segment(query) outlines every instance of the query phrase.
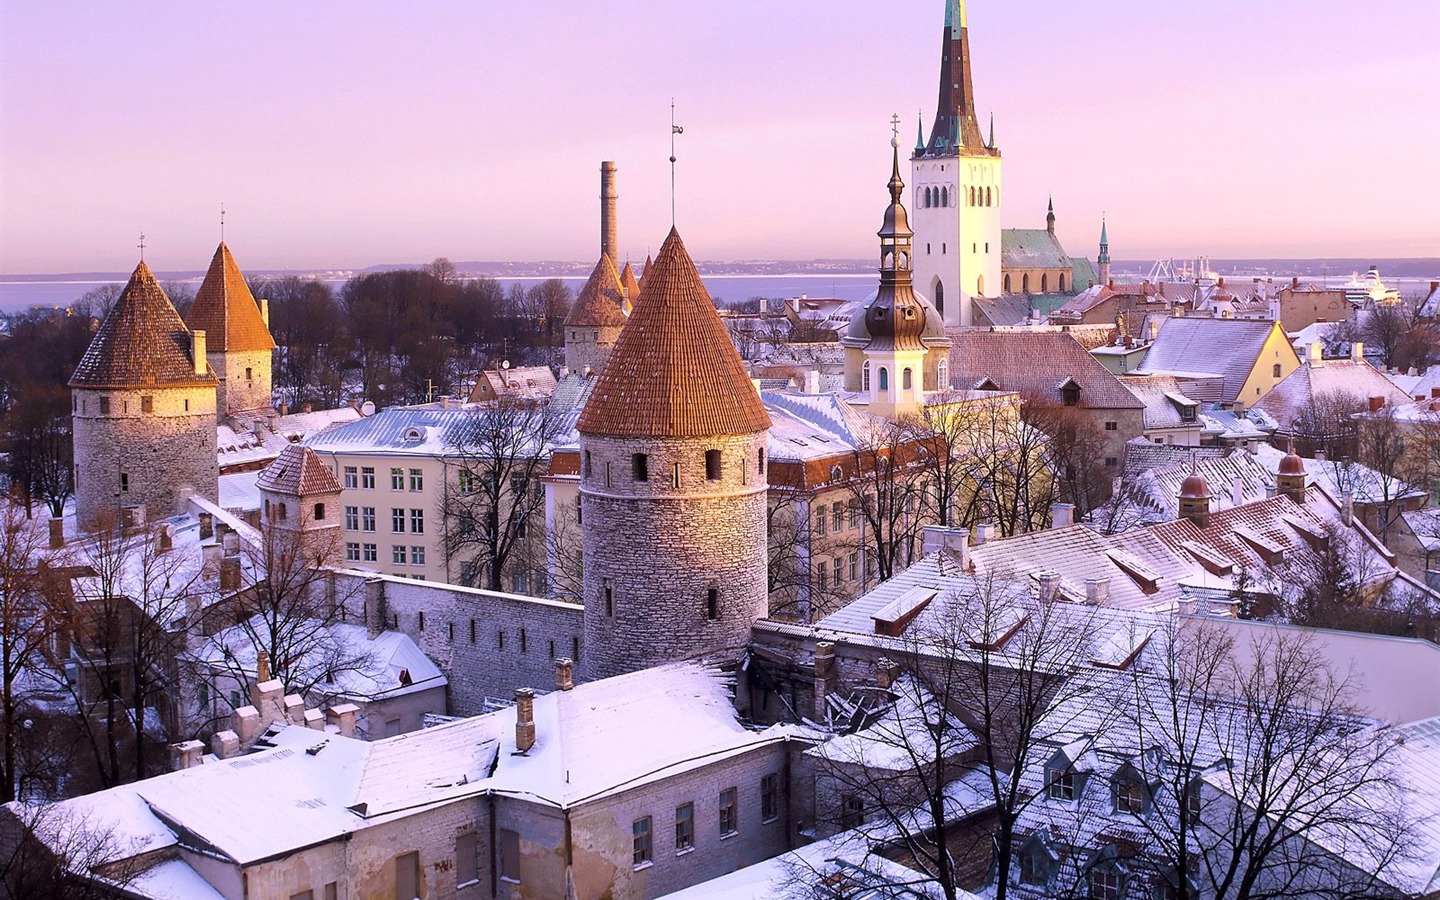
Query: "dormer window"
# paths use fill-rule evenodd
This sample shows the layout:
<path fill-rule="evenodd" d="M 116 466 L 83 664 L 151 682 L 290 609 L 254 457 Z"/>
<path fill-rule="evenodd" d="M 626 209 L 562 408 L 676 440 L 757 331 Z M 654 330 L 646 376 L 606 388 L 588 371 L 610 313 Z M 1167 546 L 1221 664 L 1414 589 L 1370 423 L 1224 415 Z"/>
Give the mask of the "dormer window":
<path fill-rule="evenodd" d="M 1077 795 L 1077 777 L 1073 768 L 1052 768 L 1047 770 L 1047 798 L 1067 802 L 1073 802 Z"/>
<path fill-rule="evenodd" d="M 1079 404 L 1080 392 L 1080 386 L 1072 379 L 1068 379 L 1061 387 L 1062 403 L 1067 407 L 1077 407 Z"/>
<path fill-rule="evenodd" d="M 406 430 L 404 437 L 405 442 L 417 442 L 423 440 L 423 434 L 421 429 L 412 427 Z"/>
<path fill-rule="evenodd" d="M 1126 777 L 1117 777 L 1112 783 L 1112 793 L 1114 808 L 1117 813 L 1128 813 L 1140 816 L 1144 811 L 1144 786 L 1132 778 Z"/>

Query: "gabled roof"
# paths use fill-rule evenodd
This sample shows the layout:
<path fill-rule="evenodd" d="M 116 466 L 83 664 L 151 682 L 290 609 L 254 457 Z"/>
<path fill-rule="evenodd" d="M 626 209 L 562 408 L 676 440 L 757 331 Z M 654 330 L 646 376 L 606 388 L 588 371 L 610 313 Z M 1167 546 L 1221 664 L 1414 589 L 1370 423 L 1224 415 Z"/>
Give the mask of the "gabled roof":
<path fill-rule="evenodd" d="M 1061 400 L 1059 385 L 1072 378 L 1080 387 L 1079 406 L 1086 408 L 1140 408 L 1144 405 L 1070 335 L 1056 331 L 979 331 L 959 329 L 950 331 L 949 373 L 952 385 L 964 389 L 975 388 L 988 378 L 998 389 L 1057 402 Z"/>
<path fill-rule="evenodd" d="M 1166 375 L 1121 375 L 1120 379 L 1126 388 L 1144 404 L 1144 426 L 1146 430 L 1165 428 L 1200 427 L 1198 415 L 1199 401 L 1185 395 L 1183 390 L 1174 377 Z M 1187 406 L 1195 410 L 1195 415 L 1187 422 L 1180 411 Z"/>
<path fill-rule="evenodd" d="M 319 494 L 340 493 L 342 488 L 337 478 L 314 451 L 303 445 L 295 443 L 285 447 L 276 459 L 256 476 L 256 484 L 258 489 L 301 497 Z"/>
<path fill-rule="evenodd" d="M 640 286 L 630 262 L 627 261 L 620 273 L 619 279 L 622 287 L 625 291 L 625 296 L 627 301 L 632 304 L 639 297 Z"/>
<path fill-rule="evenodd" d="M 1009 294 L 996 298 L 971 298 L 975 311 L 988 325 L 1015 325 L 1023 323 L 1029 319 L 1032 308 L 1027 296 L 1022 294 Z"/>
<path fill-rule="evenodd" d="M 1387 405 L 1404 404 L 1410 399 L 1406 392 L 1368 363 L 1348 360 L 1325 360 L 1322 365 L 1303 364 L 1275 386 L 1255 405 L 1274 417 L 1283 428 L 1289 428 L 1299 414 L 1309 406 L 1315 398 L 1323 396 L 1348 396 L 1363 406 L 1370 397 L 1383 397 Z"/>
<path fill-rule="evenodd" d="M 1054 234 L 1045 229 L 1003 229 L 1001 233 L 1002 257 L 1002 267 L 1008 269 L 1057 269 L 1072 270 L 1073 264 Z"/>
<path fill-rule="evenodd" d="M 261 315 L 255 300 L 227 245 L 223 241 L 218 247 L 186 318 L 186 323 L 191 330 L 204 330 L 207 334 L 207 352 L 271 351 L 276 345 Z"/>
<path fill-rule="evenodd" d="M 1274 321 L 1193 317 L 1165 318 L 1143 362 L 1141 372 L 1208 373 L 1224 376 L 1224 402 L 1234 401 L 1254 369 L 1267 340 L 1277 325 Z M 1287 341 L 1282 341 L 1287 351 L 1294 356 Z"/>
<path fill-rule="evenodd" d="M 100 326 L 68 384 L 73 388 L 125 388 L 151 386 L 184 387 L 205 387 L 217 385 L 217 379 L 206 365 L 203 374 L 197 374 L 190 352 L 191 333 L 146 264 L 142 260 L 134 271 L 116 304 Z"/>
<path fill-rule="evenodd" d="M 672 229 L 653 264 L 647 267 L 641 293 L 577 424 L 581 433 L 615 436 L 690 437 L 751 434 L 769 429 L 770 419 L 677 231 Z"/>
<path fill-rule="evenodd" d="M 567 316 L 564 324 L 568 327 L 617 327 L 625 325 L 627 319 L 622 309 L 625 297 L 623 284 L 608 255 L 602 255 Z"/>

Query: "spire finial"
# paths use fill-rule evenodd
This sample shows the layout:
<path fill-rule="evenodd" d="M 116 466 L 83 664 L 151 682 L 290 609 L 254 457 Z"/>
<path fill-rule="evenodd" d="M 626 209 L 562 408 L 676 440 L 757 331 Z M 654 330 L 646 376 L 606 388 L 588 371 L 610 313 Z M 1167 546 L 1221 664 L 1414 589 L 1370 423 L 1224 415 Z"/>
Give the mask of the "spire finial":
<path fill-rule="evenodd" d="M 925 142 L 923 128 L 923 111 L 917 111 L 917 139 L 915 151 L 917 156 L 923 153 L 925 149 Z"/>
<path fill-rule="evenodd" d="M 137 245 L 140 252 L 140 261 L 144 263 L 145 235 L 142 230 L 139 236 L 139 241 Z"/>
<path fill-rule="evenodd" d="M 675 121 L 675 102 L 672 96 L 671 107 L 671 130 L 670 134 L 671 152 L 669 159 L 671 170 L 672 230 L 675 226 L 676 222 L 675 206 L 676 184 L 676 135 L 683 134 L 684 130 L 682 126 L 677 125 Z"/>
<path fill-rule="evenodd" d="M 990 114 L 989 131 L 989 149 L 993 151 L 996 147 L 993 109 Z"/>
<path fill-rule="evenodd" d="M 898 149 L 899 139 L 900 118 L 898 113 L 892 115 L 891 123 L 892 125 L 892 146 Z"/>
<path fill-rule="evenodd" d="M 223 200 L 220 207 L 220 218 L 219 222 L 220 228 L 220 239 L 223 244 L 225 237 L 224 233 L 225 231 L 225 216 L 226 212 Z"/>

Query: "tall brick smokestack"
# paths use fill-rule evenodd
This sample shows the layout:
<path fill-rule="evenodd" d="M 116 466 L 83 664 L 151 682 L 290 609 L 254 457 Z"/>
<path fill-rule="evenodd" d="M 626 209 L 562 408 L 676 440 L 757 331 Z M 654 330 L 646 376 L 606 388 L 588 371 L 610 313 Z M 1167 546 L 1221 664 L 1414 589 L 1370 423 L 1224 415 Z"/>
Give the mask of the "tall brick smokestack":
<path fill-rule="evenodd" d="M 611 262 L 618 267 L 618 219 L 617 210 L 618 196 L 616 186 L 617 165 L 612 161 L 601 162 L 601 253 L 610 257 Z"/>

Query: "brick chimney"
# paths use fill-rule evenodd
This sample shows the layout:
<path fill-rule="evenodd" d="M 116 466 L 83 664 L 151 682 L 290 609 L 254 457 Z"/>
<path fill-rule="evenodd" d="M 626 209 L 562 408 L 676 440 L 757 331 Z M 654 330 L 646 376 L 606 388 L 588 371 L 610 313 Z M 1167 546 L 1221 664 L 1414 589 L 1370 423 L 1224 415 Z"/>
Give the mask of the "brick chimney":
<path fill-rule="evenodd" d="M 573 659 L 563 657 L 555 660 L 555 677 L 556 681 L 555 690 L 560 691 L 569 691 L 573 689 Z"/>
<path fill-rule="evenodd" d="M 533 709 L 535 693 L 531 688 L 518 688 L 515 693 L 516 723 L 516 743 L 517 753 L 526 754 L 532 749 L 536 742 L 536 728 Z"/>
<path fill-rule="evenodd" d="M 834 643 L 823 641 L 816 644 L 814 655 L 814 714 L 815 720 L 822 723 L 828 720 L 828 697 L 834 688 L 835 668 Z"/>
<path fill-rule="evenodd" d="M 1384 408 L 1386 404 L 1386 398 L 1383 396 L 1371 396 L 1368 400 L 1368 404 L 1369 412 L 1374 413 L 1378 412 Z"/>

